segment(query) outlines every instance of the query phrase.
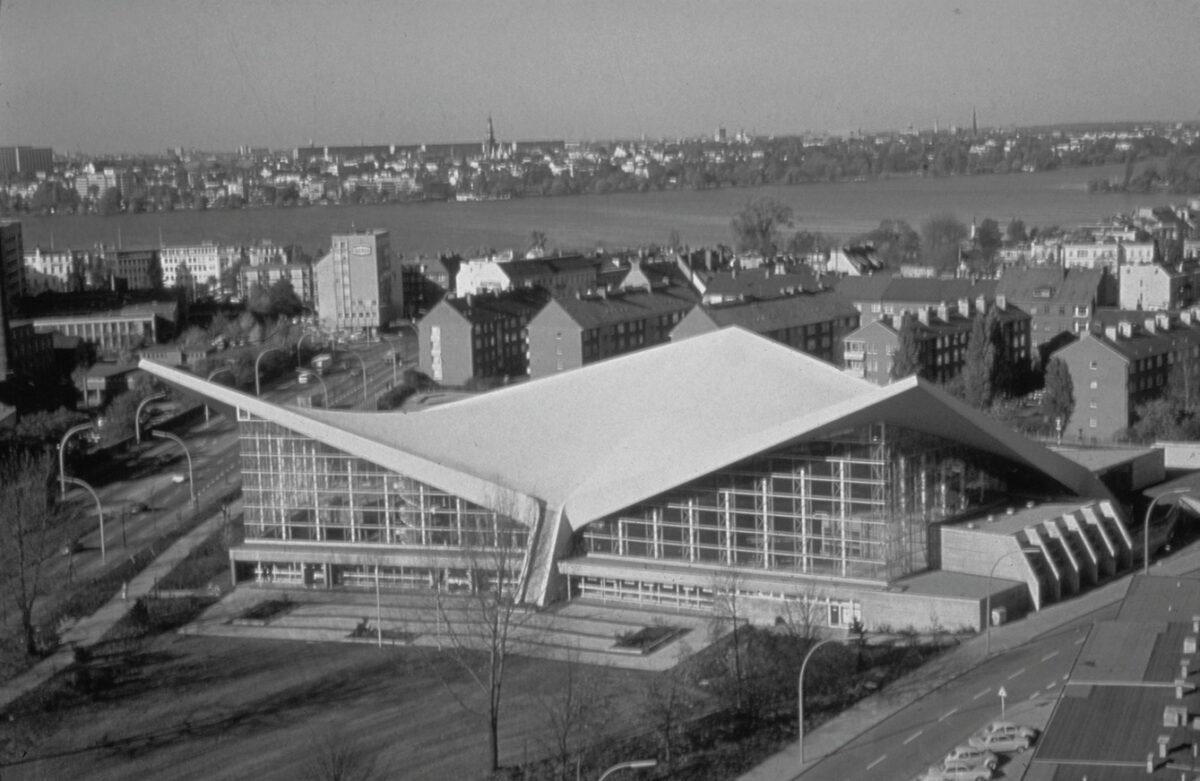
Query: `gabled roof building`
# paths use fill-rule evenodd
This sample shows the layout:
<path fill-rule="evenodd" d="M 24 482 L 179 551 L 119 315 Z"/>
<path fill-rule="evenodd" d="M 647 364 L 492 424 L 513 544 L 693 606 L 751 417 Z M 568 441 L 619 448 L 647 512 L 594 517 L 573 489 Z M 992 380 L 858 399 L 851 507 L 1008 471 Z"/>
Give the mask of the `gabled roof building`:
<path fill-rule="evenodd" d="M 734 593 L 752 620 L 770 622 L 805 607 L 823 626 L 982 627 L 984 599 L 1011 615 L 1067 597 L 1129 565 L 1132 543 L 1107 488 L 1089 469 L 1021 436 L 915 377 L 881 389 L 798 352 L 735 326 L 413 413 L 371 413 L 281 406 L 172 368 L 143 361 L 146 371 L 236 413 L 241 447 L 246 540 L 230 551 L 236 580 L 313 588 L 382 584 L 397 588 L 505 589 L 516 601 L 538 606 L 582 598 L 667 608 L 711 610 L 715 600 Z M 519 567 L 495 570 L 485 555 L 515 546 Z"/>

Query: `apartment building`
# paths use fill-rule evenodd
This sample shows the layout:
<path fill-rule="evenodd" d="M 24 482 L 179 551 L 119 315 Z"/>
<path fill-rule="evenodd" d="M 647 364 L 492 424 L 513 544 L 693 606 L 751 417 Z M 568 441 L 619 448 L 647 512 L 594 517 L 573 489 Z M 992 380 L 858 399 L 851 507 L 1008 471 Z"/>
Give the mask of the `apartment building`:
<path fill-rule="evenodd" d="M 631 288 L 610 292 L 605 289 L 576 297 L 553 298 L 528 324 L 529 373 L 532 378 L 543 377 L 669 341 L 673 330 L 698 302 L 699 296 L 692 288 L 668 283 L 644 288 Z"/>
<path fill-rule="evenodd" d="M 764 300 L 750 300 L 711 305 L 700 304 L 693 307 L 670 334 L 672 341 L 730 326 L 738 326 L 837 365 L 842 365 L 843 338 L 858 327 L 860 319 L 858 310 L 834 291 L 800 293 Z"/>
<path fill-rule="evenodd" d="M 1200 383 L 1200 309 L 1190 309 L 1174 315 L 1166 312 L 1101 311 L 1091 329 L 1078 340 L 1059 349 L 1053 355 L 1066 363 L 1072 378 L 1075 408 L 1064 429 L 1068 436 L 1101 441 L 1112 440 L 1134 423 L 1135 411 L 1138 406 L 1159 397 L 1165 392 L 1173 365 L 1183 361 L 1190 381 Z"/>
<path fill-rule="evenodd" d="M 448 385 L 461 385 L 473 379 L 523 376 L 528 373 L 526 327 L 534 316 L 549 300 L 549 294 L 538 288 L 462 297 L 443 297 L 418 323 L 418 367 L 437 382 Z"/>
<path fill-rule="evenodd" d="M 1118 303 L 1117 278 L 1105 268 L 1015 267 L 1004 271 L 996 286 L 996 293 L 1005 297 L 1006 301 L 1029 315 L 1031 339 L 1034 347 L 1057 341 L 1063 334 L 1078 335 L 1087 331 L 1097 308 L 1114 306 Z"/>
<path fill-rule="evenodd" d="M 174 287 L 196 285 L 206 285 L 213 287 L 219 284 L 223 272 L 245 259 L 242 247 L 227 245 L 220 245 L 213 242 L 203 242 L 197 245 L 164 246 L 159 249 L 159 253 L 162 270 L 162 284 L 167 287 Z"/>

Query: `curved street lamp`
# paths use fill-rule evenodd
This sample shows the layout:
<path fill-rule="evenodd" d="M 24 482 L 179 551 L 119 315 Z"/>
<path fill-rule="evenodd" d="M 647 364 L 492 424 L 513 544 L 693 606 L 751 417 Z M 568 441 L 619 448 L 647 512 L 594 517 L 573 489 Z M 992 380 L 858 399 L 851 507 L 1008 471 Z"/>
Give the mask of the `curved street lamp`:
<path fill-rule="evenodd" d="M 192 505 L 196 505 L 196 497 L 194 489 L 194 478 L 192 458 L 189 449 L 181 438 L 171 433 L 155 430 L 151 432 L 152 436 L 171 440 L 182 447 L 186 455 L 188 467 L 189 492 Z"/>
<path fill-rule="evenodd" d="M 301 378 L 308 377 L 314 378 L 318 380 L 322 386 L 323 391 L 324 403 L 325 408 L 329 408 L 328 386 L 321 375 L 311 370 L 305 369 L 301 369 L 298 373 Z"/>
<path fill-rule="evenodd" d="M 284 348 L 276 347 L 269 347 L 258 353 L 255 359 L 254 369 L 255 377 L 255 392 L 256 397 L 261 396 L 260 377 L 260 372 L 259 368 L 261 358 L 265 355 L 272 352 L 282 352 Z"/>
<path fill-rule="evenodd" d="M 985 610 L 985 627 L 986 643 L 985 656 L 990 656 L 992 619 L 991 612 L 991 583 L 996 569 L 1000 563 L 1009 557 L 1017 554 L 1030 555 L 1040 553 L 1042 549 L 1035 547 L 1022 547 L 1006 552 L 996 559 L 989 572 L 986 587 Z"/>
<path fill-rule="evenodd" d="M 640 760 L 633 760 L 619 763 L 612 766 L 603 772 L 597 781 L 603 781 L 612 774 L 621 770 L 628 769 L 643 769 L 655 767 L 657 764 L 657 759 L 644 759 Z"/>
<path fill-rule="evenodd" d="M 59 465 L 60 487 L 60 498 L 65 497 L 65 484 L 67 479 L 65 473 L 65 447 L 68 439 L 75 434 L 87 430 L 94 428 L 94 424 L 90 422 L 79 424 L 68 429 L 64 434 L 59 443 Z"/>
<path fill-rule="evenodd" d="M 236 374 L 230 366 L 225 366 L 214 370 L 208 374 L 206 380 L 211 382 L 214 377 L 227 371 L 233 378 L 236 385 Z M 204 406 L 205 412 L 205 422 L 208 423 L 210 419 L 210 408 L 206 403 Z"/>
<path fill-rule="evenodd" d="M 362 386 L 363 402 L 367 402 L 367 374 L 365 362 L 361 356 L 356 353 L 352 352 L 347 348 L 345 354 L 356 359 L 360 363 L 362 375 Z"/>
<path fill-rule="evenodd" d="M 142 441 L 140 420 L 142 411 L 146 405 L 152 401 L 164 398 L 168 395 L 164 392 L 160 392 L 148 396 L 140 402 L 135 412 L 135 430 L 136 442 L 139 446 Z"/>
<path fill-rule="evenodd" d="M 106 549 L 104 523 L 102 504 L 98 495 L 92 487 L 86 482 L 78 478 L 72 477 L 64 477 L 65 481 L 84 488 L 95 500 L 99 522 L 100 539 L 100 543 L 102 559 L 102 564 L 106 564 Z"/>
<path fill-rule="evenodd" d="M 1153 508 L 1159 500 L 1167 496 L 1180 494 L 1189 492 L 1191 488 L 1177 488 L 1162 493 L 1154 497 L 1147 508 L 1143 525 L 1143 547 L 1144 563 L 1143 574 L 1149 575 L 1150 558 L 1149 549 L 1149 527 Z"/>
<path fill-rule="evenodd" d="M 307 331 L 298 338 L 296 349 L 296 362 L 298 367 L 301 363 L 301 346 L 305 338 L 309 336 L 321 336 L 320 332 L 314 331 Z"/>
<path fill-rule="evenodd" d="M 810 648 L 803 659 L 798 678 L 798 737 L 799 763 L 801 770 L 805 764 L 804 753 L 804 700 L 803 687 L 805 671 L 810 659 L 819 648 L 830 643 L 839 642 L 838 638 L 827 638 L 819 641 Z"/>

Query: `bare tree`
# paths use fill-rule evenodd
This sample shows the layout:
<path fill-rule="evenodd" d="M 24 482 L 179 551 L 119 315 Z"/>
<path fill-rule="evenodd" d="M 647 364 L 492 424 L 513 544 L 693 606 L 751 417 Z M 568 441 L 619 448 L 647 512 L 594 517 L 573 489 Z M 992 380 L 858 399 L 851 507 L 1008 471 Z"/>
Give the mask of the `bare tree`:
<path fill-rule="evenodd" d="M 535 613 L 520 604 L 518 594 L 526 552 L 527 532 L 510 519 L 517 515 L 518 501 L 513 497 L 502 497 L 492 505 L 497 517 L 493 525 L 487 520 L 476 528 L 459 530 L 459 571 L 465 573 L 465 578 L 439 578 L 436 607 L 443 649 L 465 673 L 487 702 L 486 712 L 482 713 L 450 689 L 462 708 L 487 718 L 490 771 L 499 770 L 498 737 L 507 661 L 523 641 L 522 632 Z M 460 593 L 451 593 L 456 586 Z"/>
<path fill-rule="evenodd" d="M 740 600 L 742 580 L 741 573 L 732 568 L 716 578 L 713 587 L 713 613 L 710 623 L 709 631 L 711 639 L 715 640 L 728 632 L 732 634 L 732 650 L 734 666 L 734 705 L 740 711 L 743 706 L 744 682 L 740 628 L 745 621 Z"/>
<path fill-rule="evenodd" d="M 661 745 L 666 766 L 670 770 L 687 721 L 696 714 L 700 701 L 678 666 L 657 674 L 645 688 L 640 710 L 643 717 L 651 726 Z"/>
<path fill-rule="evenodd" d="M 817 639 L 826 623 L 826 609 L 823 593 L 810 583 L 797 600 L 785 600 L 782 605 L 781 624 L 792 637 L 803 642 L 806 646 Z"/>
<path fill-rule="evenodd" d="M 571 756 L 585 751 L 584 739 L 593 744 L 603 737 L 608 713 L 608 696 L 594 674 L 578 661 L 578 650 L 571 650 L 565 663 L 565 677 L 550 694 L 536 696 L 542 708 L 543 736 L 540 741 L 558 763 L 560 776 L 565 781 L 571 779 Z"/>
<path fill-rule="evenodd" d="M 50 482 L 55 466 L 52 458 L 45 454 L 22 453 L 8 456 L 0 464 L 0 571 L 3 575 L 0 598 L 13 603 L 19 615 L 26 651 L 31 657 L 39 652 L 33 614 L 36 601 L 43 593 L 44 585 L 42 581 L 44 565 L 64 539 L 67 523 L 73 514 L 65 506 L 53 504 Z"/>
<path fill-rule="evenodd" d="M 376 771 L 376 758 L 365 749 L 360 741 L 335 728 L 331 731 L 324 731 L 315 735 L 309 745 L 309 758 L 304 777 L 309 781 L 371 781 L 379 776 Z"/>

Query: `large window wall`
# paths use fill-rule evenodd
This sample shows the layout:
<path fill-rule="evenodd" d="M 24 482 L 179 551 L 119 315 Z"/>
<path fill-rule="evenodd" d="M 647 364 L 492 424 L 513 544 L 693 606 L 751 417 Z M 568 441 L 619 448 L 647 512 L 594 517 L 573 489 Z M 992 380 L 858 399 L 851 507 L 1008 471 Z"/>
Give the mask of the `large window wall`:
<path fill-rule="evenodd" d="M 239 425 L 246 539 L 338 543 L 371 544 L 410 548 L 459 549 L 470 551 L 525 551 L 529 530 L 509 517 L 294 432 L 275 423 L 255 418 L 239 409 Z"/>
<path fill-rule="evenodd" d="M 1013 463 L 942 438 L 877 423 L 764 454 L 589 525 L 579 533 L 577 552 L 641 559 L 662 560 L 878 582 L 887 581 L 937 565 L 937 524 L 997 502 L 1015 488 L 1021 493 L 1060 493 L 1062 488 Z"/>

